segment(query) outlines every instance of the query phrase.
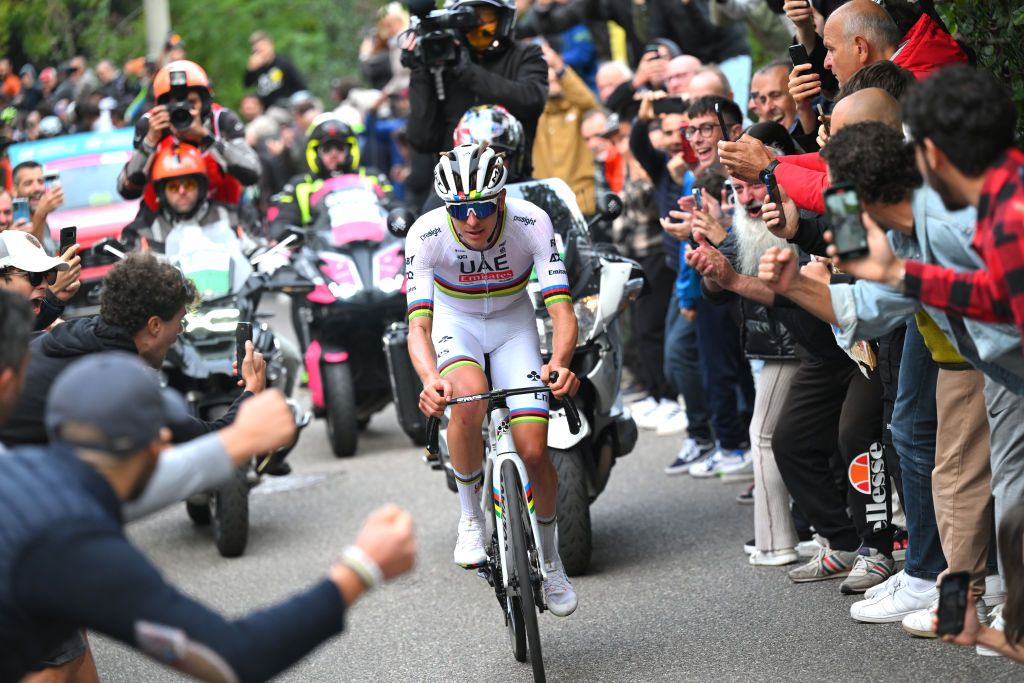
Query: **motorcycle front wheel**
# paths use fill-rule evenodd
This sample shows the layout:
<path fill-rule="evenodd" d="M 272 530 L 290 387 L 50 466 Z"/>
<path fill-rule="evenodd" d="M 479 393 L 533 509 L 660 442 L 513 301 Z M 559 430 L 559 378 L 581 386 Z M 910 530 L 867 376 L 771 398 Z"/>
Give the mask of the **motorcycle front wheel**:
<path fill-rule="evenodd" d="M 325 389 L 327 429 L 332 449 L 336 457 L 349 457 L 355 454 L 357 448 L 359 427 L 356 411 L 355 389 L 348 362 L 327 364 L 323 366 L 323 374 Z"/>
<path fill-rule="evenodd" d="M 210 495 L 210 508 L 213 538 L 219 554 L 224 557 L 237 557 L 242 555 L 247 545 L 249 526 L 249 494 L 250 488 L 246 474 L 247 466 L 238 470 L 228 483 Z"/>

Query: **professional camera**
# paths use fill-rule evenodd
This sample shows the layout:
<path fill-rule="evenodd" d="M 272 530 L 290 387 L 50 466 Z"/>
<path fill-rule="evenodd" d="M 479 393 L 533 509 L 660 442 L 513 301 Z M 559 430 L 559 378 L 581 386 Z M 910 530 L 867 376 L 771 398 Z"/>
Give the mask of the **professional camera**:
<path fill-rule="evenodd" d="M 417 38 L 417 45 L 413 53 L 413 61 L 428 68 L 437 68 L 454 64 L 458 58 L 458 46 L 455 39 L 476 26 L 477 21 L 475 12 L 468 7 L 445 10 L 436 10 L 434 0 L 408 0 L 407 4 L 410 12 L 417 20 L 412 26 Z"/>
<path fill-rule="evenodd" d="M 191 104 L 187 102 L 172 102 L 167 105 L 167 109 L 170 119 L 171 126 L 178 132 L 184 132 L 192 127 L 193 119 Z"/>

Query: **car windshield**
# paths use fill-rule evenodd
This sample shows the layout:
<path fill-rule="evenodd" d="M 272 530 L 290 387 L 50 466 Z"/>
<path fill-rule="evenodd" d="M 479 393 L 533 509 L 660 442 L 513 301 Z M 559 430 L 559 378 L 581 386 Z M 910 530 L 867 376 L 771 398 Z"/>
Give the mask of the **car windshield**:
<path fill-rule="evenodd" d="M 165 249 L 165 257 L 180 269 L 185 277 L 193 280 L 202 300 L 215 299 L 238 291 L 245 283 L 252 272 L 252 267 L 242 252 L 239 239 L 229 225 L 222 223 L 200 226 L 196 222 L 176 225 L 167 238 Z"/>
<path fill-rule="evenodd" d="M 120 200 L 116 187 L 117 177 L 124 164 L 123 160 L 82 167 L 68 168 L 60 170 L 60 180 L 66 198 L 61 209 L 79 209 L 106 205 Z"/>

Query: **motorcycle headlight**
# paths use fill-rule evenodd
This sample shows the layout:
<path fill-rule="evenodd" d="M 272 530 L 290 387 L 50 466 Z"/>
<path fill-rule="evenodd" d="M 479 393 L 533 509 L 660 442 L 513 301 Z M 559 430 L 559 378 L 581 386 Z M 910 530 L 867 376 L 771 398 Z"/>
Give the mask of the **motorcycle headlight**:
<path fill-rule="evenodd" d="M 381 291 L 388 294 L 396 292 L 400 290 L 404 281 L 404 274 L 400 272 L 393 277 L 380 280 L 378 286 Z"/>
<path fill-rule="evenodd" d="M 201 338 L 211 334 L 221 334 L 234 332 L 241 315 L 239 309 L 235 308 L 217 308 L 219 309 L 201 310 L 185 314 L 185 331 L 189 334 Z"/>
<path fill-rule="evenodd" d="M 337 283 L 339 282 L 330 282 L 327 287 L 335 297 L 341 299 L 347 299 L 354 295 L 359 291 L 359 287 L 353 283 L 349 282 Z"/>
<path fill-rule="evenodd" d="M 577 346 L 582 345 L 594 337 L 602 320 L 600 314 L 600 296 L 596 294 L 584 297 L 574 303 L 574 309 L 578 323 L 578 337 Z"/>

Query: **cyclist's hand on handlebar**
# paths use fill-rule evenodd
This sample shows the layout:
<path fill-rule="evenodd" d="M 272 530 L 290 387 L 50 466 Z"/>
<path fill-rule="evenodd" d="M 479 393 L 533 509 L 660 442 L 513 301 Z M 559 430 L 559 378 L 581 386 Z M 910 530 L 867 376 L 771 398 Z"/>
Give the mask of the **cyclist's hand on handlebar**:
<path fill-rule="evenodd" d="M 424 387 L 420 395 L 419 406 L 421 411 L 426 415 L 434 417 L 442 417 L 447 404 L 447 399 L 451 398 L 453 394 L 453 388 L 450 382 L 441 378 L 437 378 Z"/>
<path fill-rule="evenodd" d="M 559 399 L 569 396 L 574 396 L 578 390 L 580 385 L 580 381 L 572 371 L 564 367 L 547 364 L 542 367 L 541 374 L 541 381 L 548 385 L 555 397 Z M 550 376 L 552 372 L 557 373 L 557 379 L 553 382 L 550 381 Z"/>

